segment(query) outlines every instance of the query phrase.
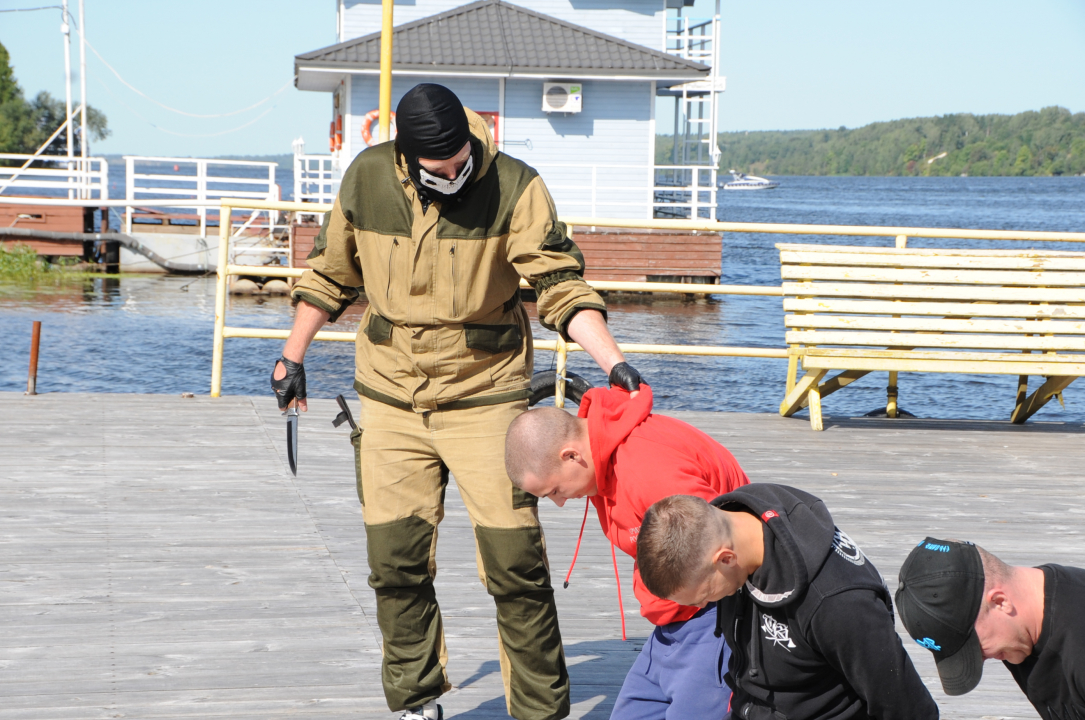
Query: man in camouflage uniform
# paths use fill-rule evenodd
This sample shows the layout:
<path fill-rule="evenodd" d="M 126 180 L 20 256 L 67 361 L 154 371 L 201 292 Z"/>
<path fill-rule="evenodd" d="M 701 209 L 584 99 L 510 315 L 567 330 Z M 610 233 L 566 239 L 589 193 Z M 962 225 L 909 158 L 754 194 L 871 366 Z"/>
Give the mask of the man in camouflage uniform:
<path fill-rule="evenodd" d="M 357 486 L 365 520 L 371 585 L 377 596 L 378 622 L 384 639 L 382 677 L 388 706 L 410 720 L 438 720 L 441 711 L 435 700 L 450 688 L 442 621 L 434 590 L 436 540 L 449 473 L 454 475 L 474 527 L 479 575 L 496 604 L 501 668 L 509 714 L 520 720 L 556 720 L 569 714 L 569 684 L 535 498 L 511 485 L 504 468 L 504 437 L 510 421 L 527 408 L 533 351 L 528 314 L 519 298 L 519 278 L 526 278 L 537 292 L 540 323 L 582 345 L 615 383 L 635 392 L 641 378 L 624 360 L 605 324 L 605 303 L 583 280 L 584 262 L 538 173 L 523 163 L 498 152 L 483 120 L 442 86 L 425 84 L 408 91 L 397 108 L 398 138 L 363 151 L 346 171 L 332 211 L 326 215 L 306 272 L 294 289 L 295 324 L 271 379 L 281 408 L 296 397 L 305 410 L 303 356 L 318 328 L 336 319 L 364 288 L 369 304 L 357 336 L 355 384 L 363 408 L 356 436 Z"/>

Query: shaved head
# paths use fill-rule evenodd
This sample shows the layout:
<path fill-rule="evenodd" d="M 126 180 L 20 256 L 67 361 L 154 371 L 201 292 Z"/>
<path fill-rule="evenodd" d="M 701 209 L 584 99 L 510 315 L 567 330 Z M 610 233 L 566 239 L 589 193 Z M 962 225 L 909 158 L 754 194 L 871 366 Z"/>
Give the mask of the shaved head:
<path fill-rule="evenodd" d="M 710 551 L 722 545 L 732 545 L 732 529 L 727 515 L 710 505 L 702 498 L 686 495 L 674 495 L 658 501 L 651 506 L 644 516 L 637 540 L 637 562 L 645 588 L 660 598 L 670 598 L 684 587 L 698 584 L 710 571 Z"/>
<path fill-rule="evenodd" d="M 581 437 L 582 429 L 578 418 L 559 408 L 545 407 L 527 411 L 518 416 L 510 425 L 506 434 L 505 453 L 506 470 L 514 485 L 522 489 L 525 477 L 529 475 L 545 478 L 557 472 L 561 462 L 561 451 L 566 444 Z"/>

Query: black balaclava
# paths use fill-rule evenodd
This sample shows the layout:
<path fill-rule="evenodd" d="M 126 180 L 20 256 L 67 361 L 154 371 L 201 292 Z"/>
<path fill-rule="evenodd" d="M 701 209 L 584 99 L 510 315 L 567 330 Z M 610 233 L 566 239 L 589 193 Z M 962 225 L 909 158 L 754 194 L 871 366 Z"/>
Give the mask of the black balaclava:
<path fill-rule="evenodd" d="M 455 156 L 472 138 L 467 117 L 462 104 L 456 95 L 446 87 L 436 84 L 424 83 L 416 86 L 406 93 L 399 103 L 396 112 L 397 137 L 396 144 L 406 159 L 409 176 L 422 197 L 429 200 L 446 202 L 461 195 L 469 188 L 472 177 L 455 193 L 447 194 L 422 184 L 420 158 L 443 160 Z M 473 174 L 477 174 L 481 156 L 479 144 L 472 142 Z"/>

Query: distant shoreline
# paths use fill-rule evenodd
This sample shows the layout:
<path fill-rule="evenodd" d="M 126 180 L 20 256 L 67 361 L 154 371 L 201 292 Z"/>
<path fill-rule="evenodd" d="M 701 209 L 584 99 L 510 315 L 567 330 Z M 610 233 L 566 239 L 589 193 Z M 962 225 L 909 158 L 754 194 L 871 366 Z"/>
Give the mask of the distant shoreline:
<path fill-rule="evenodd" d="M 984 177 L 1085 175 L 1085 113 L 1073 113 L 1059 106 L 1009 115 L 985 115 L 961 114 L 905 119 L 874 123 L 856 129 L 728 132 L 717 136 L 721 154 L 719 170 L 733 169 L 757 175 L 846 176 L 957 176 Z M 674 163 L 672 136 L 656 135 L 656 163 Z"/>

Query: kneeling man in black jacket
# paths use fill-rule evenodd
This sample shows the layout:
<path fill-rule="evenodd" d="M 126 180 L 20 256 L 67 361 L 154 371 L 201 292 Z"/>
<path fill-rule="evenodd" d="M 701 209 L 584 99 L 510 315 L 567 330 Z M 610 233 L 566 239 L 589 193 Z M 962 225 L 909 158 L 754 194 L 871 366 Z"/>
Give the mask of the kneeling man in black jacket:
<path fill-rule="evenodd" d="M 655 503 L 644 516 L 637 543 L 638 566 L 645 585 L 653 594 L 687 605 L 700 606 L 719 601 L 717 634 L 722 632 L 733 651 L 725 679 L 733 690 L 732 717 L 746 720 L 934 720 L 939 710 L 916 672 L 895 630 L 890 595 L 879 572 L 846 534 L 837 528 L 821 499 L 787 486 L 755 483 L 716 498 L 711 504 L 693 496 L 675 495 Z"/>

